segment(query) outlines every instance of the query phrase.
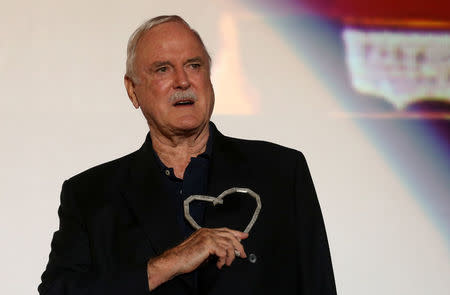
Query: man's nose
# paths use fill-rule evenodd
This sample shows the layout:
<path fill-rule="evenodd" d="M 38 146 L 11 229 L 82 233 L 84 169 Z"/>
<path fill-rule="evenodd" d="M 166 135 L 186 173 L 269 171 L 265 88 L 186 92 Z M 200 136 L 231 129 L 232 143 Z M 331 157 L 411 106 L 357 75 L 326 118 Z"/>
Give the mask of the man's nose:
<path fill-rule="evenodd" d="M 176 71 L 175 75 L 174 84 L 174 88 L 182 89 L 186 89 L 190 87 L 190 83 L 189 78 L 187 74 L 184 70 L 180 70 Z"/>

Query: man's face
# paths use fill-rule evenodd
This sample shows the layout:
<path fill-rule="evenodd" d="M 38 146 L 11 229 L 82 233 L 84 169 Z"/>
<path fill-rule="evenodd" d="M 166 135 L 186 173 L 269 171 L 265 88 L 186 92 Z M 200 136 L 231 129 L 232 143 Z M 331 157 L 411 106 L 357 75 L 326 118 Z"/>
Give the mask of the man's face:
<path fill-rule="evenodd" d="M 179 135 L 194 132 L 208 123 L 214 106 L 214 94 L 210 79 L 209 64 L 207 53 L 198 39 L 192 31 L 183 24 L 176 22 L 168 22 L 156 26 L 145 33 L 139 41 L 136 48 L 135 73 L 138 83 L 133 83 L 129 78 L 125 80 L 128 93 L 135 107 L 140 107 L 151 129 L 164 134 Z M 176 97 L 176 93 L 188 94 Z M 197 99 L 192 98 L 195 94 Z"/>

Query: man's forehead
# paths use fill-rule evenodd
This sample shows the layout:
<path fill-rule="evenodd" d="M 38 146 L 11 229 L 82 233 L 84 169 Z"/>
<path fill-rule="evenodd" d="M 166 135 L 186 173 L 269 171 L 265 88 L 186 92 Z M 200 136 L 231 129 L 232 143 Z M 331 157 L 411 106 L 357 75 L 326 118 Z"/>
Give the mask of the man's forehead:
<path fill-rule="evenodd" d="M 152 28 L 143 34 L 137 45 L 136 51 L 138 55 L 142 54 L 148 57 L 151 56 L 155 57 L 157 56 L 161 57 L 174 51 L 179 51 L 180 53 L 193 54 L 193 56 L 189 56 L 189 58 L 196 57 L 207 58 L 207 53 L 202 43 L 198 37 L 189 27 L 182 23 L 176 22 L 170 22 L 166 23 L 160 24 Z"/>
<path fill-rule="evenodd" d="M 190 39 L 200 43 L 200 41 L 193 31 L 189 27 L 184 24 L 180 22 L 172 21 L 174 22 L 170 22 L 159 24 L 146 31 L 140 39 L 138 43 L 138 46 L 143 43 L 147 43 L 147 42 L 155 44 L 162 43 L 166 43 L 179 40 L 180 36 L 184 40 L 188 41 Z"/>

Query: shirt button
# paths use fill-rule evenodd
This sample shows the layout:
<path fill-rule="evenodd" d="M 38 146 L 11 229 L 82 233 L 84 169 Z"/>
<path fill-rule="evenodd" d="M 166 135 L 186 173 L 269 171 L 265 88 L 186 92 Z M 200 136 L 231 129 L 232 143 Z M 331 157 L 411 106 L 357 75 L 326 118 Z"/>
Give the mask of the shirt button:
<path fill-rule="evenodd" d="M 170 171 L 167 169 L 166 168 L 165 173 L 168 177 L 170 175 Z"/>
<path fill-rule="evenodd" d="M 249 258 L 248 258 L 251 263 L 256 263 L 257 259 L 257 256 L 255 254 L 251 253 L 249 256 Z"/>
<path fill-rule="evenodd" d="M 183 190 L 180 189 L 179 192 L 180 196 L 183 192 Z"/>

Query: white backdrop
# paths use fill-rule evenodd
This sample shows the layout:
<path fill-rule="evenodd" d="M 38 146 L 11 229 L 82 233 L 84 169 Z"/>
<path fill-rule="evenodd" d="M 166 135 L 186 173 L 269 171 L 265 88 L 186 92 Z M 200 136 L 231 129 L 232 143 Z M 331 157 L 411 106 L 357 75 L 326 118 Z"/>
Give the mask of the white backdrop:
<path fill-rule="evenodd" d="M 129 102 L 123 85 L 126 43 L 130 34 L 145 19 L 162 14 L 180 14 L 201 34 L 213 58 L 213 81 L 216 91 L 216 107 L 213 120 L 222 132 L 230 136 L 269 140 L 301 150 L 306 155 L 316 187 L 326 223 L 332 253 L 338 293 L 349 295 L 374 294 L 446 294 L 450 288 L 449 251 L 441 234 L 436 230 L 401 180 L 359 127 L 350 120 L 331 115 L 341 111 L 335 99 L 296 54 L 265 21 L 261 15 L 234 1 L 159 1 L 137 0 L 133 2 L 97 0 L 61 1 L 43 0 L 2 3 L 0 13 L 0 108 L 1 114 L 0 193 L 1 251 L 0 294 L 34 294 L 47 261 L 52 235 L 58 226 L 57 210 L 61 185 L 64 180 L 90 167 L 134 151 L 142 144 L 148 128 L 140 112 L 135 110 Z"/>

